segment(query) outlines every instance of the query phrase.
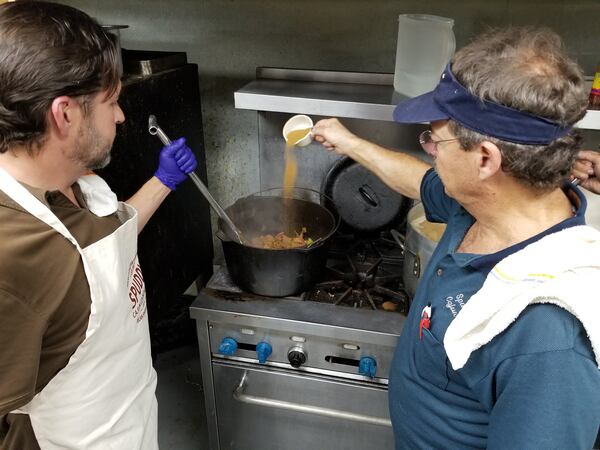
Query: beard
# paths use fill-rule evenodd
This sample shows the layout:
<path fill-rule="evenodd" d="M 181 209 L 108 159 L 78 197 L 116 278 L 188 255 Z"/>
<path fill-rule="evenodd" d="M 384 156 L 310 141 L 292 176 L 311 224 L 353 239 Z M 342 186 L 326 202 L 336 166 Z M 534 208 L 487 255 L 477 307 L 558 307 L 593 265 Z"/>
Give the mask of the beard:
<path fill-rule="evenodd" d="M 91 119 L 86 119 L 79 132 L 76 147 L 70 157 L 71 160 L 80 165 L 85 169 L 91 171 L 101 169 L 107 166 L 111 160 L 111 151 L 113 139 L 103 137 L 93 125 Z"/>

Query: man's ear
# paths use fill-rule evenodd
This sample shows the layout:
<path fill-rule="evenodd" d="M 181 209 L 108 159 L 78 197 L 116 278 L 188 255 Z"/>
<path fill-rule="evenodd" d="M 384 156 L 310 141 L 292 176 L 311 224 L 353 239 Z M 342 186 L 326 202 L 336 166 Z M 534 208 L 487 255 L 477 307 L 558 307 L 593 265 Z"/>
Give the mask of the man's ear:
<path fill-rule="evenodd" d="M 488 141 L 484 141 L 479 144 L 479 179 L 484 180 L 490 178 L 502 171 L 502 154 L 499 148 L 493 143 Z"/>
<path fill-rule="evenodd" d="M 74 124 L 74 121 L 77 115 L 81 114 L 80 106 L 72 97 L 66 96 L 61 96 L 54 99 L 52 102 L 49 114 L 50 125 L 60 137 L 67 137 Z"/>

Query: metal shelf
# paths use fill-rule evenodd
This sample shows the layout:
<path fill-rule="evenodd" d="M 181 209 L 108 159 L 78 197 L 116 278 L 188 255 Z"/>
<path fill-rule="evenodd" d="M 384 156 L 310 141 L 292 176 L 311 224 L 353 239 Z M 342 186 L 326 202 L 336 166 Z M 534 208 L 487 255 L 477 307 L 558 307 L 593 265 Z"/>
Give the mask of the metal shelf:
<path fill-rule="evenodd" d="M 289 69 L 257 68 L 257 80 L 249 83 L 234 93 L 235 107 L 241 109 L 334 117 L 342 117 L 393 122 L 392 115 L 395 105 L 406 97 L 394 91 L 393 84 L 393 74 L 375 73 L 341 72 Z M 600 130 L 600 111 L 589 110 L 587 115 L 575 126 L 582 129 Z"/>
<path fill-rule="evenodd" d="M 395 105 L 401 98 L 393 89 L 393 74 L 316 71 L 285 69 L 258 68 L 256 79 L 234 93 L 235 108 L 263 111 L 307 114 L 321 116 L 342 117 L 386 121 L 392 121 L 392 113 Z"/>

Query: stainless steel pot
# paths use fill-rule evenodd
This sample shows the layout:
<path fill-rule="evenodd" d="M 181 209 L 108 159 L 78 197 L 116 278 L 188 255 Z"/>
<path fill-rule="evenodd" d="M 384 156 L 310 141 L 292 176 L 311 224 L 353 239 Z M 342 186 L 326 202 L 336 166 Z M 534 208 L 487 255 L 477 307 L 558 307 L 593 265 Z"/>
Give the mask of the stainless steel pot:
<path fill-rule="evenodd" d="M 413 297 L 422 274 L 426 267 L 441 237 L 445 228 L 445 224 L 438 224 L 427 221 L 422 203 L 419 203 L 411 208 L 407 216 L 407 230 L 405 240 L 398 233 L 394 233 L 394 237 L 404 250 L 403 281 L 407 292 L 411 298 Z"/>

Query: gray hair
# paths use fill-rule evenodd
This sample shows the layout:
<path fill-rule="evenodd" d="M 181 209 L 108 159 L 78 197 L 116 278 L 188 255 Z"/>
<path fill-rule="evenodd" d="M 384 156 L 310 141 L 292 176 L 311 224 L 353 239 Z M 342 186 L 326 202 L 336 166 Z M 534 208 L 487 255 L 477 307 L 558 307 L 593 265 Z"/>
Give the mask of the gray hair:
<path fill-rule="evenodd" d="M 83 12 L 69 6 L 39 1 L 20 1 L 0 5 L 0 154 L 14 146 L 23 144 L 30 153 L 40 148 L 47 131 L 47 114 L 54 98 L 64 95 L 74 97 L 82 106 L 85 114 L 89 109 L 89 97 L 106 89 L 110 97 L 118 88 L 122 71 L 116 39 L 113 35 L 104 31 L 96 21 Z"/>
<path fill-rule="evenodd" d="M 452 63 L 452 70 L 458 80 L 473 94 L 483 99 L 551 120 L 565 126 L 572 126 L 585 115 L 588 99 L 581 68 L 568 57 L 557 34 L 548 29 L 522 27 L 503 30 L 491 30 L 457 52 Z M 583 140 L 575 130 L 547 145 L 525 145 L 505 141 L 470 130 L 450 119 L 449 126 L 463 148 L 468 149 L 483 141 L 489 141 L 498 146 L 502 153 L 502 169 L 527 186 L 541 190 L 548 190 L 561 185 L 569 175 L 576 155 Z"/>

